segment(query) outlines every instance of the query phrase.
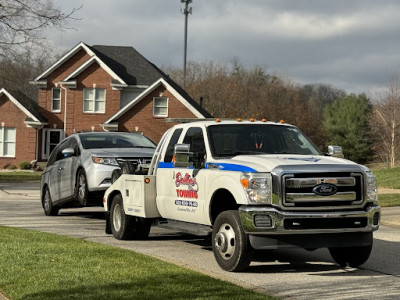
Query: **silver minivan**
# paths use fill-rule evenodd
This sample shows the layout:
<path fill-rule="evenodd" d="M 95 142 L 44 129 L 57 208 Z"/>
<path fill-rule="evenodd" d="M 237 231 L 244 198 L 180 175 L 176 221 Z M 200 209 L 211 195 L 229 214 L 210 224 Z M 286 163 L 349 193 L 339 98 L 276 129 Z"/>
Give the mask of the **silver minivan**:
<path fill-rule="evenodd" d="M 89 132 L 87 133 L 76 133 L 71 135 L 58 144 L 52 152 L 41 177 L 41 199 L 43 208 L 46 215 L 57 215 L 61 207 L 101 205 L 104 192 L 111 184 L 111 178 L 114 170 L 119 170 L 124 164 L 133 169 L 139 164 L 149 164 L 156 146 L 151 140 L 139 133 L 115 132 Z"/>

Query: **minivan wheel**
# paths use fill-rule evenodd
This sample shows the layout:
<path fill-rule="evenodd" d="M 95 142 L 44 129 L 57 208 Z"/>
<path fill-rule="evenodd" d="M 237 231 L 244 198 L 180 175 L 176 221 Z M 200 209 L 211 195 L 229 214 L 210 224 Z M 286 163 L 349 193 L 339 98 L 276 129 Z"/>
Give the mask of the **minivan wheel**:
<path fill-rule="evenodd" d="M 80 169 L 77 176 L 76 189 L 76 199 L 81 205 L 85 206 L 87 205 L 88 197 L 89 192 L 88 191 L 87 181 L 85 171 L 82 169 Z"/>
<path fill-rule="evenodd" d="M 122 170 L 120 169 L 117 169 L 113 170 L 111 177 L 111 183 L 113 184 L 122 174 Z"/>
<path fill-rule="evenodd" d="M 56 206 L 54 206 L 52 201 L 51 198 L 50 192 L 48 187 L 46 186 L 43 194 L 42 201 L 42 206 L 44 210 L 44 212 L 46 216 L 57 216 L 60 208 Z"/>

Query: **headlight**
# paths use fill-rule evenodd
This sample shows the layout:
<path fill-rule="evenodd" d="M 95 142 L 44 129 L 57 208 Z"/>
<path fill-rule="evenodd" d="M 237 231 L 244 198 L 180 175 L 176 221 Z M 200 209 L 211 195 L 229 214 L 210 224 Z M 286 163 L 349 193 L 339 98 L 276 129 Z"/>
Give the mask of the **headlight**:
<path fill-rule="evenodd" d="M 108 165 L 118 166 L 118 164 L 115 158 L 103 157 L 91 156 L 93 157 L 91 157 L 94 163 Z"/>
<path fill-rule="evenodd" d="M 376 176 L 370 171 L 366 171 L 367 179 L 366 177 L 367 191 L 367 202 L 377 202 L 378 200 L 377 193 L 377 189 Z"/>
<path fill-rule="evenodd" d="M 272 193 L 272 177 L 270 173 L 242 173 L 241 178 L 241 183 L 244 189 L 247 194 L 249 201 L 255 204 L 260 204 L 271 203 Z"/>

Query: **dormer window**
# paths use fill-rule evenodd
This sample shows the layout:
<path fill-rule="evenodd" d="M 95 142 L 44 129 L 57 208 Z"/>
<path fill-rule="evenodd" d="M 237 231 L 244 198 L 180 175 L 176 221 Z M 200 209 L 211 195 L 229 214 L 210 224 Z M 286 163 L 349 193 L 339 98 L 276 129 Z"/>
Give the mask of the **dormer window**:
<path fill-rule="evenodd" d="M 59 88 L 52 88 L 52 106 L 51 108 L 52 112 L 60 112 L 61 110 L 61 89 Z"/>
<path fill-rule="evenodd" d="M 154 97 L 153 106 L 153 115 L 156 117 L 168 117 L 168 98 L 166 97 Z"/>
<path fill-rule="evenodd" d="M 106 91 L 105 89 L 97 88 L 84 88 L 83 95 L 83 112 L 90 113 L 105 113 L 105 104 L 106 98 L 105 100 Z"/>

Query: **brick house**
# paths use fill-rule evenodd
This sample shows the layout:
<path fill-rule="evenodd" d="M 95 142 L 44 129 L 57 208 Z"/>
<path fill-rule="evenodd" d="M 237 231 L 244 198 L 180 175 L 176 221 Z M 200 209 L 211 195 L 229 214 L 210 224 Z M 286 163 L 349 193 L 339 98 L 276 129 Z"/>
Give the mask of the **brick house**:
<path fill-rule="evenodd" d="M 79 43 L 49 68 L 30 83 L 38 87 L 38 103 L 19 95 L 15 95 L 2 89 L 0 93 L 0 148 L 0 168 L 8 163 L 17 164 L 22 161 L 45 161 L 54 147 L 65 137 L 75 132 L 90 131 L 139 131 L 158 143 L 164 131 L 183 119 L 204 118 L 212 117 L 209 113 L 197 104 L 184 90 L 153 64 L 146 59 L 132 47 L 106 46 L 89 46 L 83 43 Z M 8 137 L 11 141 L 7 141 L 4 136 Z"/>

